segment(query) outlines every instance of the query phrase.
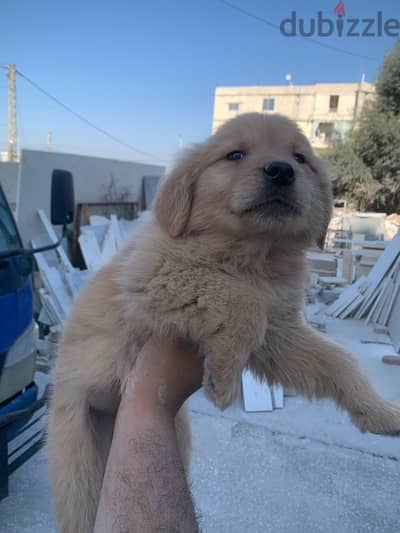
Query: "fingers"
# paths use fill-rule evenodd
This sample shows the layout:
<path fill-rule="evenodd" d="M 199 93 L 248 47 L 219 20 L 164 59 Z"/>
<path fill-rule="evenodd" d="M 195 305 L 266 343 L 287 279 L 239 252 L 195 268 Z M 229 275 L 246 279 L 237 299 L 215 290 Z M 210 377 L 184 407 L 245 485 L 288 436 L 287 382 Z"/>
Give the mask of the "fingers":
<path fill-rule="evenodd" d="M 176 412 L 187 398 L 194 392 L 201 387 L 203 372 L 203 359 L 196 346 L 183 340 L 167 338 L 152 338 L 143 348 L 138 356 L 132 371 L 126 382 L 123 396 L 131 400 L 143 402 L 148 406 L 160 404 L 169 408 L 172 412 Z"/>

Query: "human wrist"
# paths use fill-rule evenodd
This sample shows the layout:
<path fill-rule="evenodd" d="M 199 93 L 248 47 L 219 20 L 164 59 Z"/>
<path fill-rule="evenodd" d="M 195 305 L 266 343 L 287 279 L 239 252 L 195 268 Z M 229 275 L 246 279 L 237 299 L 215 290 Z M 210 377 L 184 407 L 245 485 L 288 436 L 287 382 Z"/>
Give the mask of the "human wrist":
<path fill-rule="evenodd" d="M 186 398 L 179 395 L 175 391 L 171 391 L 171 387 L 168 389 L 165 383 L 158 383 L 150 380 L 145 382 L 137 383 L 133 386 L 128 382 L 122 395 L 121 399 L 120 410 L 125 409 L 133 416 L 136 412 L 142 416 L 146 415 L 161 416 L 167 416 L 174 417 Z"/>

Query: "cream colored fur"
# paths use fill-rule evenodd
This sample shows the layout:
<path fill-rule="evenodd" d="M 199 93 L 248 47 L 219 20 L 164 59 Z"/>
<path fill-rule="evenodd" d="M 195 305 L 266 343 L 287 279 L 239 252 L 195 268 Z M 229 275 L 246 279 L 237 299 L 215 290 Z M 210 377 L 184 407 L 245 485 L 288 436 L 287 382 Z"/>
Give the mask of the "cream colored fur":
<path fill-rule="evenodd" d="M 322 246 L 331 213 L 330 184 L 321 161 L 313 153 L 307 141 L 292 122 L 277 115 L 248 114 L 234 119 L 203 143 L 185 153 L 163 182 L 154 206 L 155 220 L 145 224 L 134 240 L 92 279 L 77 301 L 66 325 L 54 374 L 54 390 L 49 419 L 49 447 L 52 483 L 61 533 L 88 533 L 92 530 L 120 392 L 142 346 L 153 334 L 184 337 L 196 342 L 206 354 L 204 389 L 209 398 L 221 408 L 228 406 L 238 394 L 242 369 L 247 366 L 260 378 L 293 386 L 307 397 L 329 397 L 348 412 L 354 424 L 362 430 L 386 434 L 398 434 L 400 430 L 400 409 L 377 395 L 351 355 L 307 326 L 302 317 L 305 268 L 304 250 L 315 242 Z M 283 160 L 292 163 L 297 181 L 285 194 L 291 205 L 271 200 L 275 194 L 262 170 L 271 160 Z M 185 466 L 189 463 L 190 435 L 187 417 L 183 409 L 177 417 L 178 437 Z M 225 155 L 234 150 L 242 150 L 245 156 L 237 161 L 227 160 Z M 300 151 L 307 161 L 302 164 L 293 157 Z"/>

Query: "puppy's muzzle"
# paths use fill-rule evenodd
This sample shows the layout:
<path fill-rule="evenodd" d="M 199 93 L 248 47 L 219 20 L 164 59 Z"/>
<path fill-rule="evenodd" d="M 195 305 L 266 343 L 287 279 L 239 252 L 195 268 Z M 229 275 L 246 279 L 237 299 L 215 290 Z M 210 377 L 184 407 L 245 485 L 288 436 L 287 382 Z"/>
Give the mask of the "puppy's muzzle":
<path fill-rule="evenodd" d="M 270 181 L 274 185 L 280 187 L 286 187 L 292 185 L 295 181 L 295 176 L 293 167 L 288 163 L 284 161 L 273 161 L 266 165 L 263 170 L 265 175 Z"/>

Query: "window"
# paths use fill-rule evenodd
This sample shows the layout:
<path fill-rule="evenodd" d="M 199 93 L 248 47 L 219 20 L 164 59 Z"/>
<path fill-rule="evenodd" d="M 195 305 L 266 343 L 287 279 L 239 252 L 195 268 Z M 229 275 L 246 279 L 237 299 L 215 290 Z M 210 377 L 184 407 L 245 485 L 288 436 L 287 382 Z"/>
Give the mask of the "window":
<path fill-rule="evenodd" d="M 17 232 L 15 224 L 12 217 L 11 212 L 7 204 L 4 196 L 0 190 L 0 252 L 8 251 L 20 248 L 21 244 Z"/>
<path fill-rule="evenodd" d="M 329 111 L 332 112 L 336 112 L 338 109 L 339 100 L 339 96 L 337 95 L 332 95 L 330 96 L 329 105 Z"/>
<path fill-rule="evenodd" d="M 273 98 L 266 98 L 264 99 L 263 100 L 263 105 L 262 109 L 265 111 L 274 111 L 275 107 L 275 99 Z"/>
<path fill-rule="evenodd" d="M 315 136 L 316 134 L 317 139 L 323 143 L 329 143 L 332 139 L 333 135 L 335 131 L 335 124 L 332 122 L 320 122 L 316 130 Z"/>
<path fill-rule="evenodd" d="M 229 111 L 239 111 L 240 104 L 236 102 L 232 102 L 228 104 L 228 107 Z"/>

